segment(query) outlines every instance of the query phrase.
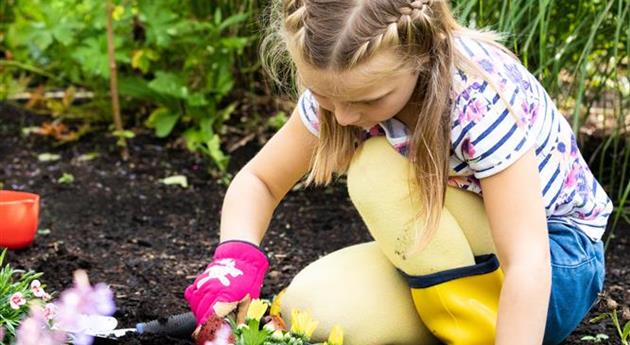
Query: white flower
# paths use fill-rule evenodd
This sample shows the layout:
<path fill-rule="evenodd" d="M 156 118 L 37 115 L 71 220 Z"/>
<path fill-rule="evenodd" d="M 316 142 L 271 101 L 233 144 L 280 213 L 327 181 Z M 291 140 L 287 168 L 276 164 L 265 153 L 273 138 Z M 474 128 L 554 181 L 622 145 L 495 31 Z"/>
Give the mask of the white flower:
<path fill-rule="evenodd" d="M 231 328 L 228 324 L 224 323 L 223 323 L 220 328 L 216 331 L 214 340 L 205 342 L 204 345 L 228 345 L 232 344 L 230 340 L 232 333 Z"/>

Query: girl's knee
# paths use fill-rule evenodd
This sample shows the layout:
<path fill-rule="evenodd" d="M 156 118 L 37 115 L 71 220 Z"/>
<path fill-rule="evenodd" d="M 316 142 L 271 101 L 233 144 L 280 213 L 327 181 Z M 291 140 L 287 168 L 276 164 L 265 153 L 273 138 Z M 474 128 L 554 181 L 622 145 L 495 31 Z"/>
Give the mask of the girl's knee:
<path fill-rule="evenodd" d="M 313 340 L 322 341 L 326 339 L 331 328 L 338 323 L 344 330 L 344 344 L 433 344 L 434 340 L 417 315 L 406 283 L 376 245 L 372 242 L 349 247 L 330 254 L 312 263 L 301 271 L 290 284 L 282 300 L 281 311 L 290 324 L 291 309 L 307 310 L 319 324 L 313 336 Z"/>

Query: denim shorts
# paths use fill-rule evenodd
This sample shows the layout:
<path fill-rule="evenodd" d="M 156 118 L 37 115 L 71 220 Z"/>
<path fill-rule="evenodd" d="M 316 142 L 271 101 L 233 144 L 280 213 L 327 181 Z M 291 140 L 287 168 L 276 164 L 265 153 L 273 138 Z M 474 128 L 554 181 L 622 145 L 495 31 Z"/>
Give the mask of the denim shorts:
<path fill-rule="evenodd" d="M 581 231 L 563 223 L 548 222 L 552 275 L 551 293 L 545 330 L 544 345 L 560 344 L 580 323 L 597 300 L 598 294 L 603 288 L 605 273 L 605 262 L 603 245 L 602 241 L 594 241 Z"/>

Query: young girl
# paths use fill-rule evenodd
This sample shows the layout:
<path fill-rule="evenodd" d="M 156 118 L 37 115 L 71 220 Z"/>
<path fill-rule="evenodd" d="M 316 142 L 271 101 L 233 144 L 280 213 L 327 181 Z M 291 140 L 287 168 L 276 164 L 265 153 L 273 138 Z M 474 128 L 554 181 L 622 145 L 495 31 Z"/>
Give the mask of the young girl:
<path fill-rule="evenodd" d="M 306 174 L 308 183 L 327 184 L 335 174 L 347 173 L 349 194 L 376 242 L 346 248 L 319 259 L 297 275 L 284 295 L 282 309 L 307 308 L 320 323 L 314 339 L 321 338 L 335 322 L 344 327 L 346 344 L 428 344 L 440 341 L 449 344 L 558 344 L 568 336 L 590 309 L 604 285 L 603 235 L 612 204 L 582 158 L 570 127 L 539 82 L 488 32 L 474 31 L 457 25 L 445 0 L 286 0 L 278 5 L 277 30 L 266 42 L 278 37 L 294 63 L 302 93 L 289 121 L 235 177 L 225 197 L 221 222 L 221 241 L 207 270 L 184 293 L 201 325 L 211 314 L 225 315 L 247 297 L 258 297 L 269 261 L 258 247 L 269 224 L 274 209 L 294 184 Z M 278 50 L 270 49 L 267 56 L 277 57 Z"/>

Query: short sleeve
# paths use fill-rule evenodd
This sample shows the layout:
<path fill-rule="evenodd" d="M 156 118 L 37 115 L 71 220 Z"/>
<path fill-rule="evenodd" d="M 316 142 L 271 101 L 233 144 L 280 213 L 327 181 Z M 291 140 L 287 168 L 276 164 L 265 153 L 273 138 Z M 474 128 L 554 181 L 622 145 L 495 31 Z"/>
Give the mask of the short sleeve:
<path fill-rule="evenodd" d="M 298 110 L 303 123 L 308 130 L 316 136 L 319 137 L 320 124 L 319 121 L 318 109 L 319 107 L 312 93 L 307 89 L 299 98 L 297 104 Z"/>
<path fill-rule="evenodd" d="M 470 85 L 455 98 L 453 111 L 452 146 L 455 155 L 462 161 L 466 163 L 476 178 L 480 179 L 496 174 L 510 166 L 529 150 L 536 143 L 536 136 L 533 129 L 537 111 L 537 104 L 530 104 L 526 96 L 517 88 L 510 90 L 506 88 L 502 98 L 496 90 L 486 82 L 475 82 Z M 505 100 L 509 100 L 509 108 Z"/>

